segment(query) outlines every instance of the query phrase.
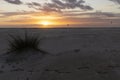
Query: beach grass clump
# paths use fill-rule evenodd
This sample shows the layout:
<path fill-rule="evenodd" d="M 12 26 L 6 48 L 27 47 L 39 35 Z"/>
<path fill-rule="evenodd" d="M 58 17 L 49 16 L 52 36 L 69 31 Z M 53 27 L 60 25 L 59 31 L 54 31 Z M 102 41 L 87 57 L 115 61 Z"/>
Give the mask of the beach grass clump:
<path fill-rule="evenodd" d="M 10 63 L 13 62 L 19 62 L 20 61 L 21 62 L 27 60 L 31 58 L 32 55 L 33 57 L 35 53 L 36 56 L 36 54 L 40 54 L 37 56 L 40 56 L 42 58 L 44 55 L 49 54 L 50 54 L 50 53 L 46 51 L 41 49 L 40 47 L 41 41 L 42 38 L 40 36 L 31 34 L 28 35 L 28 34 L 26 31 L 24 35 L 20 34 L 22 35 L 14 35 L 16 34 L 13 35 L 9 34 L 8 47 L 6 54 L 8 54 L 7 57 L 6 62 Z"/>
<path fill-rule="evenodd" d="M 8 44 L 9 47 L 7 52 L 9 53 L 14 52 L 18 53 L 28 50 L 34 50 L 39 51 L 40 49 L 39 48 L 40 40 L 38 36 L 28 36 L 27 32 L 26 34 L 25 32 L 24 39 L 22 36 L 18 36 L 10 35 L 9 33 L 10 39 L 9 41 L 8 39 L 8 42 L 9 46 Z"/>

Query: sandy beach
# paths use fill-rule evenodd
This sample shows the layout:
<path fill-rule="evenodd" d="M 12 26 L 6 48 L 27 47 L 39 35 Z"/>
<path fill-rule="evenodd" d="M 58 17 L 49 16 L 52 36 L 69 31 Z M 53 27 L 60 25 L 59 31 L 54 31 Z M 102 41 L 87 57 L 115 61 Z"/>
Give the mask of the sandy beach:
<path fill-rule="evenodd" d="M 64 29 L 27 29 L 21 28 L 15 29 L 1 28 L 0 31 L 0 80 L 120 80 L 120 28 L 88 28 Z M 6 61 L 10 56 L 10 55 L 6 53 L 8 46 L 9 34 L 15 35 L 19 35 L 23 38 L 25 31 L 27 31 L 28 35 L 35 35 L 39 36 L 40 40 L 40 43 L 39 48 L 49 53 L 49 54 L 42 55 L 42 53 L 40 52 L 28 50 L 27 52 L 24 52 L 24 55 L 15 56 L 15 62 L 6 62 Z M 16 60 L 16 59 L 20 59 L 21 60 L 17 61 Z"/>

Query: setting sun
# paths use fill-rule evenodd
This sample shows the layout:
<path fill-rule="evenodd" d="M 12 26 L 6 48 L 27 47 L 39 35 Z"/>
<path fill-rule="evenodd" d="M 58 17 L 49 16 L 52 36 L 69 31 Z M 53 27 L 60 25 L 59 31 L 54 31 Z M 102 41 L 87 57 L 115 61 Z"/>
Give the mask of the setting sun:
<path fill-rule="evenodd" d="M 43 22 L 39 23 L 45 26 L 51 25 L 52 23 L 53 22 L 45 21 L 41 21 Z"/>

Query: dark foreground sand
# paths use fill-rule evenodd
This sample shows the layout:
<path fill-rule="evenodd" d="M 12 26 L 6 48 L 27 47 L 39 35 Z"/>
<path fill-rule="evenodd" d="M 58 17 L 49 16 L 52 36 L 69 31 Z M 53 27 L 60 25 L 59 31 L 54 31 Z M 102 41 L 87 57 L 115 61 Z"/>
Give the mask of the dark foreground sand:
<path fill-rule="evenodd" d="M 95 29 L 91 28 L 93 29 L 0 29 L 0 55 L 0 80 L 120 80 L 120 28 L 113 28 L 99 29 Z M 27 30 L 28 34 L 38 35 L 43 38 L 41 40 L 40 48 L 50 53 L 52 55 L 41 55 L 42 53 L 37 54 L 33 54 L 39 52 L 31 51 L 25 52 L 26 55 L 22 56 L 23 58 L 21 61 L 12 63 L 7 63 L 5 62 L 9 55 L 6 55 L 5 53 L 7 49 L 8 45 L 7 40 L 9 38 L 8 34 L 19 35 L 24 36 L 24 32 Z"/>

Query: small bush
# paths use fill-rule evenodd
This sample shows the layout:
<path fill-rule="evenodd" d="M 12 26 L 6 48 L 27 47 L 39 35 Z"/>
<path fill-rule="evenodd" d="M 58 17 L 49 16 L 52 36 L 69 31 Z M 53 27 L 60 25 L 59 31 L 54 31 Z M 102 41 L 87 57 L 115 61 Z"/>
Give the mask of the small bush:
<path fill-rule="evenodd" d="M 10 39 L 8 41 L 8 49 L 6 53 L 9 54 L 6 60 L 6 62 L 9 62 L 7 63 L 12 62 L 17 62 L 18 64 L 19 61 L 23 61 L 28 59 L 30 55 L 31 56 L 33 55 L 31 54 L 37 53 L 41 53 L 41 56 L 44 56 L 46 54 L 51 54 L 45 51 L 40 49 L 39 47 L 41 40 L 40 41 L 39 36 L 34 35 L 30 35 L 28 36 L 27 32 L 23 35 L 25 36 L 20 35 L 22 36 L 18 35 L 19 36 L 9 34 Z"/>
<path fill-rule="evenodd" d="M 8 45 L 9 43 L 8 47 L 9 45 L 8 52 L 8 53 L 13 52 L 17 52 L 15 53 L 22 52 L 28 50 L 35 50 L 39 51 L 40 49 L 39 48 L 40 40 L 38 36 L 28 36 L 28 35 L 26 32 L 24 38 L 20 37 L 22 36 L 14 36 L 9 34 L 10 38 L 10 40 L 8 40 Z"/>

